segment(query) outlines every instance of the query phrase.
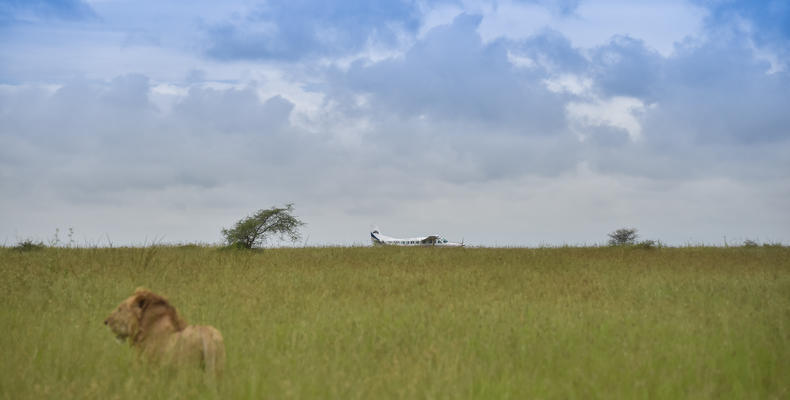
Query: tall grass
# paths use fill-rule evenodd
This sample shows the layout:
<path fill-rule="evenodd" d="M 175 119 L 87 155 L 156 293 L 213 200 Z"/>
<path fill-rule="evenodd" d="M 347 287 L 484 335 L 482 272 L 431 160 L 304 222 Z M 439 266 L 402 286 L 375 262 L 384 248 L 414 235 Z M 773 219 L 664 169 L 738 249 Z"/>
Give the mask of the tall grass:
<path fill-rule="evenodd" d="M 790 248 L 659 248 L 457 249 L 405 248 L 336 248 L 278 249 L 261 252 L 230 251 L 201 247 L 149 247 L 145 248 L 80 249 L 53 248 L 24 252 L 0 248 L 0 346 L 3 361 L 0 373 L 0 397 L 6 399 L 43 398 L 226 398 L 344 398 L 789 398 L 790 389 Z M 118 345 L 102 322 L 111 309 L 141 285 L 167 296 L 189 322 L 214 325 L 225 335 L 228 357 L 224 379 L 215 387 L 203 382 L 200 371 L 154 368 L 138 359 L 127 345 Z"/>

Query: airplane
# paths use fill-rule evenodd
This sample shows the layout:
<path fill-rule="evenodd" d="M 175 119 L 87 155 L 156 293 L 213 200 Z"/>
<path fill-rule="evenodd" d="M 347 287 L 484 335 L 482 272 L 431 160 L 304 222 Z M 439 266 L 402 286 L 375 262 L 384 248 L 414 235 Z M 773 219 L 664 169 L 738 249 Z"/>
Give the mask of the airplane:
<path fill-rule="evenodd" d="M 444 238 L 438 235 L 432 235 L 423 237 L 409 238 L 403 239 L 390 237 L 383 235 L 376 229 L 370 233 L 373 245 L 419 246 L 429 246 L 452 247 L 463 247 L 464 243 L 451 242 Z"/>

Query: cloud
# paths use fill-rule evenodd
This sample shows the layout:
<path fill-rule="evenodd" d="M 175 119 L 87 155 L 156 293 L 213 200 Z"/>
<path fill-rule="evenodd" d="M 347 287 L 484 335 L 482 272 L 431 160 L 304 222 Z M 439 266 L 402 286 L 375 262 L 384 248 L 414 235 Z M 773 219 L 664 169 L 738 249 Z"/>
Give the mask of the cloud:
<path fill-rule="evenodd" d="M 542 68 L 544 73 L 548 75 L 558 75 L 570 73 L 579 73 L 586 72 L 590 64 L 588 59 L 579 48 L 574 47 L 568 38 L 558 31 L 548 29 L 538 32 L 534 35 L 520 40 L 504 41 L 511 55 L 525 57 L 531 61 L 523 65 Z"/>
<path fill-rule="evenodd" d="M 114 240 L 132 241 L 166 233 L 170 240 L 219 240 L 219 228 L 256 209 L 294 201 L 313 241 L 329 243 L 364 241 L 371 222 L 394 234 L 442 231 L 484 244 L 588 243 L 623 225 L 636 225 L 648 237 L 682 243 L 688 239 L 718 240 L 723 235 L 759 233 L 762 226 L 779 240 L 790 225 L 784 199 L 788 197 L 790 76 L 765 54 L 781 62 L 781 21 L 769 21 L 765 32 L 733 21 L 759 21 L 755 10 L 712 11 L 678 1 L 659 11 L 668 17 L 641 29 L 644 18 L 608 25 L 604 11 L 624 4 L 616 2 L 487 2 L 425 3 L 391 2 L 380 8 L 359 1 L 328 6 L 306 2 L 267 4 L 246 11 L 237 4 L 216 12 L 208 2 L 176 24 L 194 31 L 159 30 L 152 23 L 124 26 L 114 38 L 95 40 L 118 27 L 107 22 L 135 9 L 109 2 L 94 5 L 104 19 L 84 31 L 66 23 L 64 41 L 54 40 L 44 22 L 32 23 L 3 45 L 3 82 L 0 86 L 0 213 L 5 237 L 32 226 L 45 231 L 74 224 L 78 231 L 109 232 Z M 162 39 L 156 46 L 123 46 L 127 33 L 140 31 Z M 620 15 L 634 15 L 658 4 L 625 5 Z M 370 48 L 391 50 L 386 57 L 370 57 Z M 680 21 L 678 31 L 659 37 L 675 19 Z M 129 21 L 150 21 L 150 13 L 141 12 Z"/>
<path fill-rule="evenodd" d="M 594 68 L 591 72 L 592 78 L 605 96 L 627 96 L 650 100 L 655 98 L 661 78 L 661 74 L 664 67 L 665 58 L 645 45 L 643 41 L 624 36 L 615 36 L 608 44 L 592 49 L 591 64 Z"/>
<path fill-rule="evenodd" d="M 172 185 L 212 187 L 236 179 L 248 179 L 251 175 L 242 164 L 248 162 L 261 168 L 272 168 L 285 153 L 294 158 L 294 149 L 304 146 L 300 136 L 292 132 L 288 120 L 293 105 L 279 95 L 262 101 L 256 95 L 253 87 L 223 90 L 194 87 L 168 112 L 160 111 L 149 99 L 153 89 L 147 77 L 139 75 L 120 76 L 108 82 L 76 82 L 65 85 L 52 92 L 34 88 L 5 93 L 1 100 L 4 109 L 15 112 L 2 114 L 3 129 L 0 136 L 6 145 L 0 161 L 13 171 L 13 176 L 48 176 L 56 187 L 75 196 L 74 202 L 102 194 L 141 190 L 159 190 Z M 220 159 L 236 172 L 231 174 L 217 166 Z M 36 184 L 34 179 L 29 185 L 20 182 L 20 189 L 27 187 L 35 189 Z M 19 150 L 24 156 L 15 156 Z"/>
<path fill-rule="evenodd" d="M 356 62 L 348 69 L 330 75 L 329 101 L 339 105 L 335 111 L 365 122 L 366 130 L 360 137 L 371 148 L 403 156 L 388 156 L 387 162 L 414 173 L 423 170 L 454 183 L 509 178 L 526 174 L 552 177 L 574 169 L 580 162 L 602 172 L 665 179 L 736 176 L 740 178 L 773 176 L 787 164 L 780 151 L 769 150 L 763 144 L 774 143 L 774 148 L 787 148 L 790 137 L 786 112 L 788 75 L 767 73 L 769 66 L 758 59 L 747 43 L 721 38 L 678 45 L 674 53 L 666 57 L 646 45 L 644 41 L 620 35 L 590 50 L 575 49 L 561 33 L 548 30 L 522 40 L 482 41 L 477 31 L 482 17 L 462 14 L 449 25 L 440 25 L 429 31 L 400 57 L 373 62 Z M 765 153 L 759 169 L 752 163 L 755 153 Z"/>
<path fill-rule="evenodd" d="M 174 117 L 189 125 L 196 133 L 203 131 L 231 134 L 257 134 L 262 135 L 276 133 L 288 128 L 289 122 L 289 116 L 294 106 L 290 101 L 278 95 L 261 102 L 254 86 L 250 86 L 239 88 L 217 89 L 193 86 L 185 97 L 174 106 Z"/>
<path fill-rule="evenodd" d="M 562 97 L 546 89 L 539 79 L 543 76 L 516 67 L 509 61 L 507 48 L 500 42 L 483 44 L 476 31 L 480 16 L 461 15 L 455 19 L 452 25 L 436 27 L 400 58 L 385 60 L 368 66 L 357 61 L 338 82 L 340 91 L 347 90 L 369 94 L 374 108 L 410 117 L 452 119 L 458 121 L 475 121 L 485 126 L 532 135 L 554 133 L 563 127 Z"/>
<path fill-rule="evenodd" d="M 683 41 L 688 37 L 694 37 L 702 32 L 706 10 L 682 0 L 660 1 L 647 1 L 607 0 L 572 2 L 560 2 L 569 5 L 557 7 L 550 2 L 515 1 L 507 0 L 487 3 L 480 11 L 484 18 L 479 30 L 484 41 L 506 38 L 513 40 L 522 40 L 548 28 L 560 32 L 569 39 L 575 47 L 591 48 L 604 44 L 614 36 L 627 36 L 642 40 L 651 48 L 665 55 L 671 54 L 675 43 Z"/>
<path fill-rule="evenodd" d="M 379 162 L 412 173 L 459 183 L 489 179 L 501 179 L 527 173 L 555 175 L 575 165 L 574 150 L 576 139 L 566 128 L 564 102 L 567 96 L 548 89 L 542 80 L 547 76 L 544 70 L 518 67 L 510 60 L 506 41 L 483 43 L 476 30 L 481 17 L 465 15 L 457 16 L 451 25 L 439 26 L 430 31 L 401 57 L 371 63 L 355 62 L 348 70 L 337 70 L 329 76 L 330 88 L 327 101 L 344 105 L 336 109 L 351 118 L 366 121 L 367 129 L 360 137 L 367 151 L 381 154 Z"/>
<path fill-rule="evenodd" d="M 398 45 L 403 32 L 415 33 L 419 26 L 417 10 L 410 2 L 402 1 L 369 2 L 361 0 L 342 1 L 333 3 L 300 0 L 284 2 L 269 2 L 259 6 L 254 11 L 236 19 L 210 26 L 207 30 L 208 45 L 205 53 L 211 57 L 222 60 L 273 60 L 294 61 L 306 58 L 327 57 L 336 57 L 360 52 L 371 46 L 393 47 Z"/>
<path fill-rule="evenodd" d="M 659 99 L 662 114 L 670 114 L 672 123 L 680 129 L 692 134 L 702 142 L 710 142 L 747 144 L 766 141 L 782 141 L 790 138 L 790 117 L 781 105 L 789 100 L 790 75 L 783 73 L 768 74 L 769 67 L 766 63 L 759 61 L 746 43 L 734 41 L 727 37 L 701 45 L 681 48 L 677 55 L 668 60 L 664 72 L 666 77 L 661 80 L 661 91 Z"/>
<path fill-rule="evenodd" d="M 626 131 L 631 140 L 636 141 L 642 139 L 642 128 L 637 116 L 645 111 L 645 106 L 643 102 L 635 98 L 629 97 L 614 97 L 604 101 L 598 99 L 593 102 L 574 102 L 568 103 L 566 108 L 568 117 L 573 123 L 579 125 L 575 128 L 581 132 L 585 131 L 591 127 L 595 128 L 605 126 L 616 128 Z M 581 137 L 586 139 L 586 135 L 582 133 Z"/>
<path fill-rule="evenodd" d="M 589 57 L 583 67 L 544 80 L 551 90 L 575 96 L 565 100 L 569 126 L 587 141 L 579 158 L 588 162 L 591 168 L 610 173 L 678 179 L 696 179 L 702 177 L 737 177 L 743 179 L 774 177 L 789 166 L 787 159 L 781 155 L 790 145 L 790 120 L 783 106 L 789 101 L 790 77 L 785 71 L 772 71 L 772 66 L 763 60 L 747 38 L 735 35 L 721 35 L 679 44 L 671 55 L 664 56 L 649 48 L 643 41 L 621 36 L 612 38 L 610 42 L 584 52 Z M 632 139 L 640 138 L 641 143 L 624 143 L 619 139 L 625 131 Z M 560 67 L 548 70 L 563 71 Z"/>

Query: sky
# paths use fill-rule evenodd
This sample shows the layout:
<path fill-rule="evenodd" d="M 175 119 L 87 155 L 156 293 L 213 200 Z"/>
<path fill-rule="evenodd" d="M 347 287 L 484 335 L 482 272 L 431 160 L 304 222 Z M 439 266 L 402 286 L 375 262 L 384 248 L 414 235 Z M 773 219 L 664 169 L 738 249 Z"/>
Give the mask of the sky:
<path fill-rule="evenodd" d="M 606 243 L 608 233 L 623 227 L 637 228 L 641 239 L 659 240 L 670 245 L 724 245 L 752 241 L 790 244 L 790 4 L 786 1 L 688 0 L 478 0 L 286 1 L 0 0 L 0 244 L 10 246 L 25 239 L 66 242 L 70 227 L 75 245 L 142 245 L 154 243 L 221 243 L 221 230 L 259 209 L 293 203 L 295 215 L 306 222 L 299 245 L 365 245 L 373 226 L 393 237 L 438 233 L 469 245 L 492 246 L 594 245 Z"/>

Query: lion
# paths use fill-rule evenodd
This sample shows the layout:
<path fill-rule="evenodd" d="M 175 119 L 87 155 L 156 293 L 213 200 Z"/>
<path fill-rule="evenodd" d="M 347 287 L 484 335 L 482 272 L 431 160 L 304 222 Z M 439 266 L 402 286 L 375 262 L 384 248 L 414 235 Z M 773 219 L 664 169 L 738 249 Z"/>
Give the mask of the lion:
<path fill-rule="evenodd" d="M 145 358 L 159 364 L 200 365 L 210 376 L 219 377 L 224 367 L 225 357 L 225 349 L 222 335 L 217 329 L 211 326 L 189 325 L 179 316 L 175 308 L 163 297 L 143 288 L 138 288 L 133 295 L 122 302 L 104 321 L 120 342 L 128 341 Z"/>

